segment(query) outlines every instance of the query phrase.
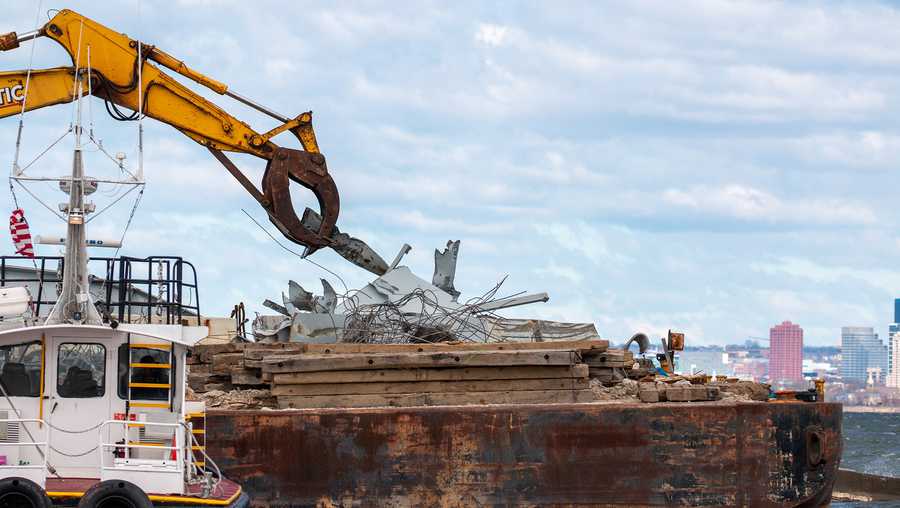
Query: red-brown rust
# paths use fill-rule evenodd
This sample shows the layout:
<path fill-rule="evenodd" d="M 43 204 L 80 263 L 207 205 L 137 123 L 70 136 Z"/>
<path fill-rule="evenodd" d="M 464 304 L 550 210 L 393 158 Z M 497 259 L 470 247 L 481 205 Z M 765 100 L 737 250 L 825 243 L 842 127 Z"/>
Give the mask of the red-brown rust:
<path fill-rule="evenodd" d="M 797 403 L 695 404 L 592 404 L 300 410 L 290 411 L 209 411 L 207 425 L 208 450 L 227 476 L 242 483 L 256 504 L 304 505 L 318 502 L 434 506 L 585 504 L 619 506 L 818 506 L 829 499 L 841 452 L 841 406 L 833 403 Z M 811 466 L 807 456 L 806 429 L 815 427 L 821 436 L 823 463 Z"/>

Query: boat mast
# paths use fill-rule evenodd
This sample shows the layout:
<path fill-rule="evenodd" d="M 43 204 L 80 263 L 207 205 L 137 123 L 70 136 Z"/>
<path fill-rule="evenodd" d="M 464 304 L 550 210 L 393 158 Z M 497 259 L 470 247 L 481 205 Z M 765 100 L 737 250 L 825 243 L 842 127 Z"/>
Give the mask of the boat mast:
<path fill-rule="evenodd" d="M 85 184 L 81 139 L 82 133 L 82 107 L 83 83 L 86 73 L 79 69 L 77 83 L 78 88 L 74 132 L 75 144 L 71 176 L 68 181 L 64 180 L 60 182 L 60 188 L 69 195 L 69 203 L 60 205 L 67 218 L 67 231 L 61 293 L 45 324 L 54 324 L 73 323 L 98 325 L 102 323 L 101 317 L 93 302 L 90 292 L 87 264 L 88 259 L 86 245 L 85 218 L 95 208 L 89 203 L 86 207 L 84 202 Z"/>

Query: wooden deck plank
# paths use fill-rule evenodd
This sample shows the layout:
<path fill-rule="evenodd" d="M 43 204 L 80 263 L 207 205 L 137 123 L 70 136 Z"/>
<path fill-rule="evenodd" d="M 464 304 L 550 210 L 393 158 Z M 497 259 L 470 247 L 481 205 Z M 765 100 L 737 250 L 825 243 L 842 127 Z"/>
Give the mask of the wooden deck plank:
<path fill-rule="evenodd" d="M 521 351 L 542 350 L 605 351 L 609 344 L 607 340 L 597 339 L 593 340 L 564 341 L 522 342 L 470 343 L 463 342 L 426 344 L 360 344 L 348 343 L 326 344 L 308 344 L 304 353 L 315 354 L 376 354 L 425 352 L 476 351 Z"/>
<path fill-rule="evenodd" d="M 272 375 L 274 384 L 279 385 L 333 383 L 405 382 L 424 381 L 467 381 L 518 379 L 538 379 L 583 378 L 588 376 L 588 367 L 585 363 L 567 366 L 525 366 L 446 368 L 392 369 L 355 370 L 351 371 L 335 371 L 267 374 Z"/>
<path fill-rule="evenodd" d="M 450 393 L 430 393 L 379 395 L 296 396 L 278 396 L 279 408 L 321 408 L 344 407 L 383 407 L 387 406 L 402 407 L 449 405 L 521 404 L 567 403 L 588 402 L 596 400 L 591 390 L 543 390 L 539 391 L 505 391 Z"/>
<path fill-rule="evenodd" d="M 308 354 L 279 357 L 263 361 L 262 367 L 263 371 L 276 373 L 291 372 L 306 372 L 344 370 L 391 369 L 441 367 L 519 366 L 540 365 L 572 365 L 580 362 L 580 355 L 577 351 L 537 350 L 533 351 L 468 351 L 431 353 L 377 354 Z"/>
<path fill-rule="evenodd" d="M 244 358 L 250 360 L 262 360 L 273 355 L 296 354 L 377 354 L 427 352 L 470 351 L 517 351 L 540 350 L 571 350 L 587 352 L 592 351 L 599 352 L 607 350 L 610 342 L 600 339 L 586 340 L 531 342 L 470 343 L 400 344 L 333 343 L 327 344 L 281 343 L 277 344 L 249 344 L 243 350 Z"/>
<path fill-rule="evenodd" d="M 560 378 L 558 379 L 529 379 L 470 381 L 440 381 L 406 382 L 356 383 L 282 385 L 272 387 L 271 394 L 278 396 L 352 395 L 385 394 L 428 393 L 489 392 L 500 391 L 572 390 L 588 388 L 588 380 L 584 378 Z"/>

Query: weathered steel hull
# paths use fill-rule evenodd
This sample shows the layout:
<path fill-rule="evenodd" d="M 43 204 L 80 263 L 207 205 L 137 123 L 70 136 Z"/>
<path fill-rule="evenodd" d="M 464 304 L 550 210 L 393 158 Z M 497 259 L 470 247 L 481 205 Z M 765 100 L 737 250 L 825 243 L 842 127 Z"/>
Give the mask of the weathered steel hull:
<path fill-rule="evenodd" d="M 841 406 L 835 403 L 714 403 L 529 405 L 265 411 L 209 411 L 207 423 L 208 450 L 228 477 L 241 483 L 255 505 L 288 506 L 486 506 L 508 505 L 683 506 L 819 506 L 828 504 L 841 454 Z"/>

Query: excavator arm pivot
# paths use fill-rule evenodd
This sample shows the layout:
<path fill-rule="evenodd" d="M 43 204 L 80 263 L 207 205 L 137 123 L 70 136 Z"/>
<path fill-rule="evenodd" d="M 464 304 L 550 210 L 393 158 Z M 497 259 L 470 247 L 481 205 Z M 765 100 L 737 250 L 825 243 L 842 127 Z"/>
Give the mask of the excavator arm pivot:
<path fill-rule="evenodd" d="M 22 41 L 45 36 L 58 43 L 69 53 L 74 66 L 32 71 L 26 97 L 25 92 L 26 71 L 0 72 L 0 118 L 18 114 L 24 101 L 26 111 L 69 102 L 74 99 L 75 80 L 85 76 L 90 79 L 93 94 L 111 104 L 112 110 L 124 120 L 136 119 L 138 114 L 124 115 L 118 107 L 126 108 L 170 125 L 209 150 L 263 207 L 271 220 L 289 240 L 305 246 L 307 254 L 331 245 L 340 206 L 337 188 L 327 169 L 324 156 L 320 153 L 313 129 L 311 112 L 305 112 L 292 119 L 279 115 L 229 90 L 227 86 L 190 68 L 183 62 L 151 45 L 144 45 L 70 10 L 60 10 L 46 25 L 36 32 L 19 36 L 15 33 L 0 35 L 0 51 L 16 49 Z M 227 95 L 278 120 L 280 124 L 265 133 L 260 133 L 181 83 L 150 62 L 154 62 L 222 95 Z M 316 231 L 304 226 L 293 207 L 290 194 L 290 182 L 298 183 L 313 192 L 317 199 L 323 221 Z M 224 152 L 246 153 L 268 161 L 260 190 L 225 156 Z M 291 132 L 303 147 L 304 151 L 279 147 L 271 139 L 284 132 Z"/>

